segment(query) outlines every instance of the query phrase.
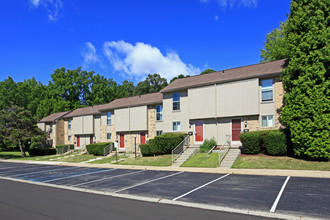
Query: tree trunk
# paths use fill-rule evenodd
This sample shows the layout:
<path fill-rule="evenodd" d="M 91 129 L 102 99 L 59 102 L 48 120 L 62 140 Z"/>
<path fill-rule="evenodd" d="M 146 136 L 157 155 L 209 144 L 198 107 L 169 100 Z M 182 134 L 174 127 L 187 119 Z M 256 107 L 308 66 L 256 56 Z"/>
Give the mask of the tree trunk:
<path fill-rule="evenodd" d="M 26 155 L 23 148 L 21 141 L 19 139 L 19 145 L 21 153 L 22 153 L 22 157 L 26 157 Z"/>

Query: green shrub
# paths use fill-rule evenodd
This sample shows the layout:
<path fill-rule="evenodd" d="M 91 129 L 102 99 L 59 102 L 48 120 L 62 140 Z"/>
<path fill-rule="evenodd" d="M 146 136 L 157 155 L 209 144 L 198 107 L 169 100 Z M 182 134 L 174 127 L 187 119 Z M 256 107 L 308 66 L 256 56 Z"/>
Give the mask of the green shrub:
<path fill-rule="evenodd" d="M 74 149 L 74 145 L 72 144 L 66 144 L 64 145 L 56 145 L 56 149 L 64 148 L 64 147 L 68 146 L 70 150 L 73 150 Z"/>
<path fill-rule="evenodd" d="M 279 130 L 272 130 L 274 131 L 269 131 L 268 134 L 263 137 L 263 142 L 266 149 L 267 154 L 272 155 L 286 155 L 287 153 L 286 137 L 284 133 Z"/>
<path fill-rule="evenodd" d="M 166 133 L 155 137 L 154 142 L 152 142 L 156 147 L 160 153 L 161 154 L 171 154 L 172 150 L 182 142 L 185 136 L 185 134 L 181 133 Z"/>
<path fill-rule="evenodd" d="M 206 152 L 210 151 L 213 147 L 217 145 L 217 144 L 214 137 L 210 139 L 205 139 L 203 143 L 200 147 L 200 152 Z"/>
<path fill-rule="evenodd" d="M 240 138 L 243 148 L 243 152 L 247 154 L 256 154 L 260 153 L 261 149 L 260 142 L 260 132 L 255 132 L 251 131 L 253 132 L 248 132 L 242 133 L 240 134 Z"/>
<path fill-rule="evenodd" d="M 56 154 L 56 149 L 54 148 L 39 148 L 33 147 L 35 148 L 30 148 L 28 151 L 31 157 L 32 156 L 37 156 L 52 155 Z"/>
<path fill-rule="evenodd" d="M 152 147 L 149 143 L 145 143 L 147 144 L 140 144 L 141 155 L 142 154 L 144 156 L 150 156 L 154 155 Z"/>
<path fill-rule="evenodd" d="M 243 153 L 250 154 L 257 154 L 264 150 L 267 154 L 275 156 L 282 155 L 286 155 L 287 153 L 287 142 L 286 137 L 284 132 L 280 130 L 264 130 L 262 131 L 256 131 L 241 133 L 240 136 L 241 142 L 243 146 Z"/>
<path fill-rule="evenodd" d="M 102 143 L 98 143 L 86 145 L 86 148 L 89 154 L 92 154 L 96 156 L 103 156 L 104 154 L 104 148 L 108 147 L 110 143 L 111 144 L 113 143 L 111 142 L 104 142 Z"/>

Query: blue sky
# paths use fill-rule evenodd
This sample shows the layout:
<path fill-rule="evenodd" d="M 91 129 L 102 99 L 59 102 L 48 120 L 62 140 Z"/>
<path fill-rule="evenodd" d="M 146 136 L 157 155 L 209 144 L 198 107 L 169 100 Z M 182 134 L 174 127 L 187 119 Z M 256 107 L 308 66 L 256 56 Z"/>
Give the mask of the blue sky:
<path fill-rule="evenodd" d="M 258 63 L 260 59 L 260 52 L 267 33 L 278 27 L 281 22 L 286 21 L 290 6 L 290 0 L 169 0 L 88 0 L 12 0 L 2 2 L 0 9 L 0 25 L 1 29 L 0 42 L 0 82 L 10 76 L 16 81 L 21 81 L 34 77 L 46 85 L 51 79 L 51 75 L 55 69 L 62 67 L 74 69 L 80 66 L 85 70 L 92 70 L 101 75 L 112 78 L 119 83 L 128 78 L 135 83 L 145 78 L 147 74 L 156 72 L 169 79 L 179 74 L 186 74 L 195 75 L 208 68 L 219 70 Z"/>

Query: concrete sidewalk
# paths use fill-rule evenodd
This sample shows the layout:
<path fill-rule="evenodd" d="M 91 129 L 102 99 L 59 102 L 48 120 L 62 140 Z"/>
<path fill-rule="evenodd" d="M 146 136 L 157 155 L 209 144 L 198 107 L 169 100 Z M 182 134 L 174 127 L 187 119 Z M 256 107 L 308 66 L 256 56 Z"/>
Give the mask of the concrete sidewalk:
<path fill-rule="evenodd" d="M 208 168 L 176 167 L 170 166 L 166 167 L 148 166 L 126 165 L 104 164 L 92 164 L 84 163 L 86 164 L 79 163 L 57 162 L 40 161 L 4 160 L 0 160 L 5 162 L 20 163 L 41 164 L 45 165 L 47 164 L 51 165 L 70 166 L 88 167 L 101 168 L 107 168 L 130 169 L 152 170 L 169 171 L 179 171 L 192 172 L 211 173 L 215 173 L 228 174 L 226 173 L 234 174 L 255 175 L 278 176 L 284 176 L 305 177 L 326 178 L 330 178 L 330 171 L 305 170 L 296 170 L 274 169 L 238 169 Z"/>

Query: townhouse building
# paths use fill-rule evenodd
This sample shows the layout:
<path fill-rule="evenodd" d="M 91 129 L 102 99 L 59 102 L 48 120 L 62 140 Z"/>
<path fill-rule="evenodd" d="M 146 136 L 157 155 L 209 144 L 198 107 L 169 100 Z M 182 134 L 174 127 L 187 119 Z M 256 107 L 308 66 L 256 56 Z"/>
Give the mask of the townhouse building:
<path fill-rule="evenodd" d="M 74 144 L 76 149 L 84 149 L 86 144 L 111 141 L 117 142 L 119 151 L 133 152 L 137 146 L 163 133 L 176 132 L 183 132 L 192 134 L 190 145 L 199 145 L 207 138 L 214 138 L 219 146 L 228 141 L 233 145 L 240 145 L 239 133 L 243 132 L 267 129 L 277 129 L 282 126 L 279 120 L 280 110 L 283 105 L 284 90 L 280 77 L 289 60 L 283 59 L 282 60 L 229 69 L 207 74 L 178 79 L 170 84 L 158 93 L 154 93 L 118 99 L 106 104 L 77 109 L 71 112 L 65 112 L 53 114 L 43 119 L 38 123 L 38 127 L 43 127 L 45 131 L 51 130 L 51 124 L 56 131 L 52 133 L 53 146 L 60 144 Z"/>

